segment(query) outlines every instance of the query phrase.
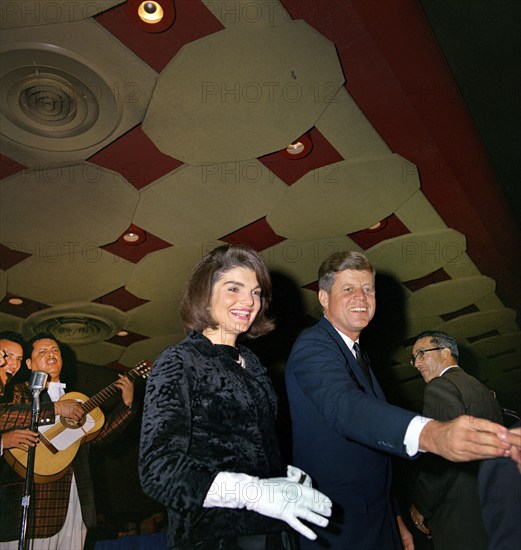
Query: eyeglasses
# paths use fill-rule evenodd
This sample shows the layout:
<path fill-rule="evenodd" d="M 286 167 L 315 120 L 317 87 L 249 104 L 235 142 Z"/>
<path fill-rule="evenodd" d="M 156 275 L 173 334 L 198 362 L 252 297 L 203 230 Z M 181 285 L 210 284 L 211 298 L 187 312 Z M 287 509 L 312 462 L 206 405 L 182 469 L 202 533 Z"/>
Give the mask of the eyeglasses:
<path fill-rule="evenodd" d="M 417 358 L 423 359 L 422 358 L 424 357 L 425 353 L 438 350 L 444 349 L 444 345 L 440 347 L 436 347 L 428 349 L 421 349 L 411 356 L 410 364 L 415 367 L 415 362 Z"/>

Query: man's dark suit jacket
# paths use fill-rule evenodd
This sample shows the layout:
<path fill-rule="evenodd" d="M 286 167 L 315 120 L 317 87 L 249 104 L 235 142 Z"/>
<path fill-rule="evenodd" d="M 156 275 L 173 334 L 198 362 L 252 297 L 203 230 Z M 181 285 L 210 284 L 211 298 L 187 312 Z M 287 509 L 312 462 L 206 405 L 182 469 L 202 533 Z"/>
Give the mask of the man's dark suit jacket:
<path fill-rule="evenodd" d="M 416 507 L 428 520 L 428 524 L 431 530 L 433 547 L 437 550 L 479 550 L 487 548 L 487 536 L 482 522 L 477 487 L 477 477 L 479 462 L 461 463 L 454 463 L 433 455 L 422 457 L 421 470 L 414 489 L 413 502 Z M 475 378 L 467 374 L 459 367 L 449 368 L 441 377 L 434 378 L 425 386 L 423 414 L 440 421 L 450 421 L 461 415 L 470 415 L 502 423 L 502 414 L 500 406 L 491 392 Z"/>
<path fill-rule="evenodd" d="M 388 404 L 378 383 L 373 375 L 373 391 L 352 353 L 339 334 L 326 318 L 322 318 L 316 325 L 299 336 L 290 355 L 286 371 L 286 380 L 293 430 L 293 462 L 311 476 L 318 488 L 333 500 L 333 518 L 327 529 L 316 528 L 319 538 L 327 540 L 331 550 L 389 550 L 401 547 L 396 525 L 396 514 L 390 494 L 391 476 L 391 461 L 388 454 L 406 457 L 404 438 L 407 427 L 415 414 Z M 301 538 L 301 548 L 319 548 L 321 544 Z"/>

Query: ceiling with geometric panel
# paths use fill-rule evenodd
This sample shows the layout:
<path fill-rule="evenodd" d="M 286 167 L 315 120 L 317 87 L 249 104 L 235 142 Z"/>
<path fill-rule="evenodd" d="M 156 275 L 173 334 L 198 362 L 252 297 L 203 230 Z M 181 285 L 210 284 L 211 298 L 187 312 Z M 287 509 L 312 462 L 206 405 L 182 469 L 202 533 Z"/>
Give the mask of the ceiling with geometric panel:
<path fill-rule="evenodd" d="M 519 229 L 510 203 L 420 4 L 414 0 L 254 1 L 170 0 L 165 12 L 173 19 L 156 32 L 135 17 L 138 2 L 118 0 L 2 2 L 1 32 L 0 328 L 21 331 L 28 337 L 45 328 L 70 345 L 81 363 L 125 370 L 183 337 L 178 314 L 180 291 L 194 264 L 205 252 L 222 243 L 246 243 L 261 251 L 274 276 L 278 330 L 303 327 L 320 314 L 315 290 L 319 263 L 332 251 L 346 249 L 365 251 L 380 274 L 377 289 L 379 313 L 366 337 L 390 396 L 416 406 L 424 383 L 408 363 L 413 336 L 424 329 L 439 328 L 455 336 L 469 361 L 469 370 L 497 392 L 505 406 L 518 410 L 521 390 L 521 341 L 518 319 L 521 303 Z M 255 349 L 270 362 L 261 340 Z"/>

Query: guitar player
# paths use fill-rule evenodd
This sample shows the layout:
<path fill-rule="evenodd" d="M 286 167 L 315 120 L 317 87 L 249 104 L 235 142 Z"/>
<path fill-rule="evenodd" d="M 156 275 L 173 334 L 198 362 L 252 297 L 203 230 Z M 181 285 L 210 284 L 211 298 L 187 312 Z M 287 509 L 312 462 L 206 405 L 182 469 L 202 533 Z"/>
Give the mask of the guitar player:
<path fill-rule="evenodd" d="M 23 382 L 24 378 L 19 371 L 22 365 L 24 343 L 21 334 L 13 331 L 1 331 L 0 336 L 0 457 L 6 449 L 19 449 L 27 452 L 29 446 L 35 446 L 38 440 L 38 433 L 29 431 L 32 415 L 32 403 L 19 403 L 13 406 L 14 393 L 13 388 L 19 383 Z M 80 420 L 83 412 L 77 402 L 72 400 L 63 400 L 56 403 L 49 402 L 41 406 L 39 425 L 47 425 L 52 423 L 56 414 L 74 420 Z"/>
<path fill-rule="evenodd" d="M 92 441 L 81 446 L 71 463 L 59 478 L 48 483 L 36 483 L 31 494 L 30 519 L 27 532 L 33 550 L 82 549 L 88 528 L 95 526 L 94 496 L 88 461 L 88 445 L 103 443 L 115 436 L 125 427 L 135 414 L 132 408 L 134 393 L 133 383 L 128 377 L 121 375 L 115 384 L 121 391 L 121 403 L 108 415 L 102 428 Z M 65 392 L 64 384 L 60 380 L 63 364 L 60 343 L 49 333 L 39 333 L 28 342 L 26 365 L 30 371 L 43 371 L 49 373 L 49 383 L 46 391 L 41 392 L 42 411 L 47 410 L 46 402 L 53 401 L 55 408 L 60 408 L 62 403 L 69 403 L 64 410 L 55 413 L 78 420 L 85 414 L 78 403 L 67 400 L 56 403 Z M 21 520 L 21 503 L 24 490 L 24 480 L 4 462 L 0 472 L 0 550 L 17 549 Z M 15 385 L 11 407 L 30 404 L 32 396 L 27 383 Z"/>

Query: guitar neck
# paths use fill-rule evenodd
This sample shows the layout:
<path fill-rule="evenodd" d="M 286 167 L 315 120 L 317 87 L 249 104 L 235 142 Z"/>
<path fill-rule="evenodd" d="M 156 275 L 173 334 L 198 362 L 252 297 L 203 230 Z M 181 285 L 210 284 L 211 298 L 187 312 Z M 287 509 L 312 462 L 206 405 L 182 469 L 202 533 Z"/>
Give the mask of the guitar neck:
<path fill-rule="evenodd" d="M 115 381 L 111 384 L 80 405 L 86 414 L 90 413 L 90 412 L 96 408 L 102 403 L 114 395 L 119 389 Z M 133 383 L 136 377 L 135 371 L 133 370 L 126 373 L 125 376 L 129 378 Z"/>

